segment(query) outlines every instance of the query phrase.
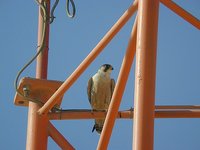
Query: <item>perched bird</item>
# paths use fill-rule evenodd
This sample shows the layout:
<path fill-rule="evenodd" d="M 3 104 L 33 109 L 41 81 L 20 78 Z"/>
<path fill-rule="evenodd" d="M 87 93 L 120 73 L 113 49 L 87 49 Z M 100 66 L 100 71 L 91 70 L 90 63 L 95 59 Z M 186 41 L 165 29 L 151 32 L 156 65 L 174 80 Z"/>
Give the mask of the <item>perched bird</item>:
<path fill-rule="evenodd" d="M 111 71 L 112 73 L 113 67 L 109 64 L 106 64 L 102 65 L 95 75 L 89 79 L 87 89 L 88 98 L 91 106 L 93 110 L 107 110 L 109 106 L 114 89 L 115 85 L 115 80 L 110 78 Z M 95 119 L 95 123 L 92 132 L 96 129 L 96 131 L 100 134 L 103 128 L 103 126 L 105 119 Z"/>

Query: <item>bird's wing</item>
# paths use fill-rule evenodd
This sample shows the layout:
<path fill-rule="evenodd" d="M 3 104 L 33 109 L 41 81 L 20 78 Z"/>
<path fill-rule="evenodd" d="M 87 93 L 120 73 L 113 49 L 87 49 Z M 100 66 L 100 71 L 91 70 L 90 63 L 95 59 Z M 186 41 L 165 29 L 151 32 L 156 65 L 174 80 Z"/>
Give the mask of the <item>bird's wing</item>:
<path fill-rule="evenodd" d="M 113 79 L 111 79 L 111 95 L 113 95 L 113 93 L 115 86 L 115 80 Z"/>
<path fill-rule="evenodd" d="M 91 92 L 93 84 L 93 81 L 92 76 L 88 81 L 87 89 L 88 99 L 91 105 Z"/>

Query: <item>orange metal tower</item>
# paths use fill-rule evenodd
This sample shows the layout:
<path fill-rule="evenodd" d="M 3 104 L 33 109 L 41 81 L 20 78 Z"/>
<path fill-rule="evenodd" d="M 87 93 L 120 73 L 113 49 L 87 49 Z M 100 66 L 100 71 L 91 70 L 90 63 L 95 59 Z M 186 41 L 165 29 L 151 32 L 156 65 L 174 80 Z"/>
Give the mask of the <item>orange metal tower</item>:
<path fill-rule="evenodd" d="M 42 51 L 37 58 L 36 79 L 28 78 L 22 79 L 18 88 L 25 95 L 21 96 L 17 92 L 14 100 L 16 105 L 29 106 L 27 138 L 26 150 L 43 150 L 47 149 L 47 141 L 49 136 L 63 149 L 72 150 L 74 148 L 54 126 L 50 122 L 50 120 L 77 119 L 83 119 L 106 118 L 104 126 L 97 147 L 98 150 L 103 150 L 107 149 L 112 132 L 113 127 L 117 118 L 122 118 L 133 119 L 134 123 L 134 130 L 133 134 L 134 138 L 133 145 L 133 150 L 153 150 L 154 124 L 154 118 L 200 118 L 200 112 L 195 109 L 200 109 L 200 106 L 155 106 L 155 87 L 156 65 L 157 34 L 158 26 L 159 4 L 160 2 L 197 28 L 200 29 L 200 21 L 171 0 L 135 0 L 135 2 L 130 6 L 90 53 L 69 77 L 63 82 L 47 80 L 48 51 L 49 37 L 49 24 L 47 21 L 44 25 L 44 20 L 41 7 L 39 10 L 38 44 L 38 48 L 41 46 L 42 40 L 45 40 Z M 132 16 L 136 11 L 138 10 L 125 56 L 124 57 L 116 85 L 108 112 L 91 112 L 91 110 L 71 111 L 62 112 L 61 110 L 57 111 L 55 110 L 60 104 L 64 94 L 95 59 Z M 135 94 L 134 101 L 134 109 L 123 111 L 118 111 L 132 64 L 135 56 L 136 52 Z M 47 9 L 45 13 L 50 14 L 50 0 L 44 1 Z M 30 97 L 33 99 L 39 99 L 42 104 L 28 101 Z M 44 27 L 45 29 L 44 36 L 43 33 Z"/>

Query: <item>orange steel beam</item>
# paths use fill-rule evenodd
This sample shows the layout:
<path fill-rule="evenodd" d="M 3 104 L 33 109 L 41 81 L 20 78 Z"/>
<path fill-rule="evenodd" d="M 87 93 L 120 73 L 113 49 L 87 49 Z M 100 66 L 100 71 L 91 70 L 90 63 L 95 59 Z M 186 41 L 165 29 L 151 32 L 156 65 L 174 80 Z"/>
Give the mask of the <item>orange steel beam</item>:
<path fill-rule="evenodd" d="M 49 113 L 48 116 L 50 120 L 69 120 L 86 119 L 96 119 L 105 118 L 107 113 L 108 112 L 98 111 L 87 110 L 83 110 L 77 109 L 79 110 L 68 110 L 63 112 Z M 159 109 L 155 111 L 155 118 L 161 118 L 159 119 L 166 118 L 200 118 L 200 109 L 195 109 L 197 108 L 191 109 L 190 107 L 186 109 L 172 109 L 166 108 L 168 109 L 163 109 L 159 110 Z M 133 109 L 131 110 L 119 111 L 116 118 L 119 119 L 133 119 L 134 115 L 134 111 Z"/>
<path fill-rule="evenodd" d="M 189 109 L 187 110 L 168 110 L 156 111 L 155 114 L 155 118 L 200 118 L 200 110 Z"/>
<path fill-rule="evenodd" d="M 29 150 L 46 150 L 47 148 L 48 135 L 47 131 L 48 121 L 48 117 L 46 116 L 39 116 L 37 112 L 38 111 L 40 107 L 38 104 L 31 102 L 29 102 L 28 121 L 27 134 L 27 138 L 26 149 Z M 36 72 L 36 78 L 42 79 L 46 79 L 47 77 L 48 59 L 48 55 L 49 35 L 49 24 L 47 24 L 46 27 L 45 43 L 45 47 L 43 51 L 44 52 L 40 54 L 37 59 Z M 42 39 L 43 21 L 40 8 L 39 7 L 38 28 L 38 46 L 42 45 L 41 44 Z M 44 2 L 48 5 L 48 8 L 47 12 L 49 15 L 50 11 L 50 0 Z M 42 100 L 46 100 L 48 99 L 44 96 L 40 96 L 42 97 L 38 97 Z"/>
<path fill-rule="evenodd" d="M 86 69 L 92 62 L 100 53 L 112 39 L 120 30 L 126 23 L 131 17 L 133 15 L 137 8 L 137 1 L 136 3 L 130 6 L 114 25 L 102 39 L 90 53 L 77 68 L 60 87 L 45 104 L 38 112 L 40 115 L 43 114 L 47 114 L 50 109 L 54 106 L 60 97 L 64 95 L 64 94 L 78 78 Z"/>
<path fill-rule="evenodd" d="M 200 20 L 199 20 L 191 14 L 175 3 L 173 1 L 169 0 L 160 0 L 161 4 L 162 2 L 163 4 L 174 12 L 188 22 L 197 28 L 200 29 Z"/>
<path fill-rule="evenodd" d="M 158 105 L 154 107 L 158 110 L 166 109 L 164 110 L 169 109 L 180 109 L 178 110 L 183 109 L 200 109 L 200 105 Z"/>
<path fill-rule="evenodd" d="M 139 0 L 138 7 L 138 22 L 137 43 L 136 60 L 135 85 L 135 89 L 134 106 L 135 110 L 134 117 L 134 125 L 133 136 L 134 134 L 133 143 L 133 150 L 153 150 L 154 136 L 154 119 L 155 113 L 154 115 L 155 103 L 155 87 L 156 65 L 156 60 L 157 38 L 158 23 L 159 1 L 157 0 Z"/>
<path fill-rule="evenodd" d="M 50 120 L 67 120 L 84 119 L 92 119 L 101 118 L 105 118 L 107 114 L 107 112 L 103 111 L 96 111 L 84 109 L 82 110 L 78 109 L 80 110 L 69 110 L 61 112 L 49 113 L 48 115 Z M 117 115 L 117 118 L 128 118 L 132 119 L 133 114 L 133 110 L 128 110 L 124 111 L 119 111 Z"/>
<path fill-rule="evenodd" d="M 131 68 L 135 54 L 136 46 L 136 42 L 137 24 L 137 16 L 132 30 L 131 35 L 127 49 L 122 64 L 119 74 L 115 89 L 114 90 L 110 105 L 109 106 L 108 113 L 107 113 L 104 125 L 102 132 L 100 136 L 99 142 L 97 148 L 99 150 L 103 150 L 107 149 L 110 138 L 115 121 L 116 117 L 117 117 L 118 111 L 121 101 L 125 88 Z"/>
<path fill-rule="evenodd" d="M 65 138 L 53 125 L 49 122 L 48 129 L 49 136 L 59 145 L 62 150 L 75 150 L 75 149 Z"/>

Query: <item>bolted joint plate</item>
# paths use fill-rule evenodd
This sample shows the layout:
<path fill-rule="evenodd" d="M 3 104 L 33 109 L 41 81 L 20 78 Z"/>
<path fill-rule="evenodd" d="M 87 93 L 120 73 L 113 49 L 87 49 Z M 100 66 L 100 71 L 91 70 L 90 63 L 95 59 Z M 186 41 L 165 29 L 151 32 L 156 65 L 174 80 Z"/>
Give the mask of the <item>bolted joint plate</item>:
<path fill-rule="evenodd" d="M 23 96 L 20 95 L 16 92 L 14 100 L 14 104 L 18 106 L 24 106 L 28 107 L 29 103 L 28 97 L 29 98 L 31 99 L 35 100 L 34 99 L 42 101 L 44 103 L 51 97 L 62 84 L 63 82 L 59 81 L 40 79 L 38 79 L 26 77 L 25 77 L 21 79 L 18 88 L 18 90 Z M 62 96 L 56 105 L 59 106 L 60 106 L 61 102 L 63 97 Z M 27 96 L 28 98 L 26 98 Z"/>

